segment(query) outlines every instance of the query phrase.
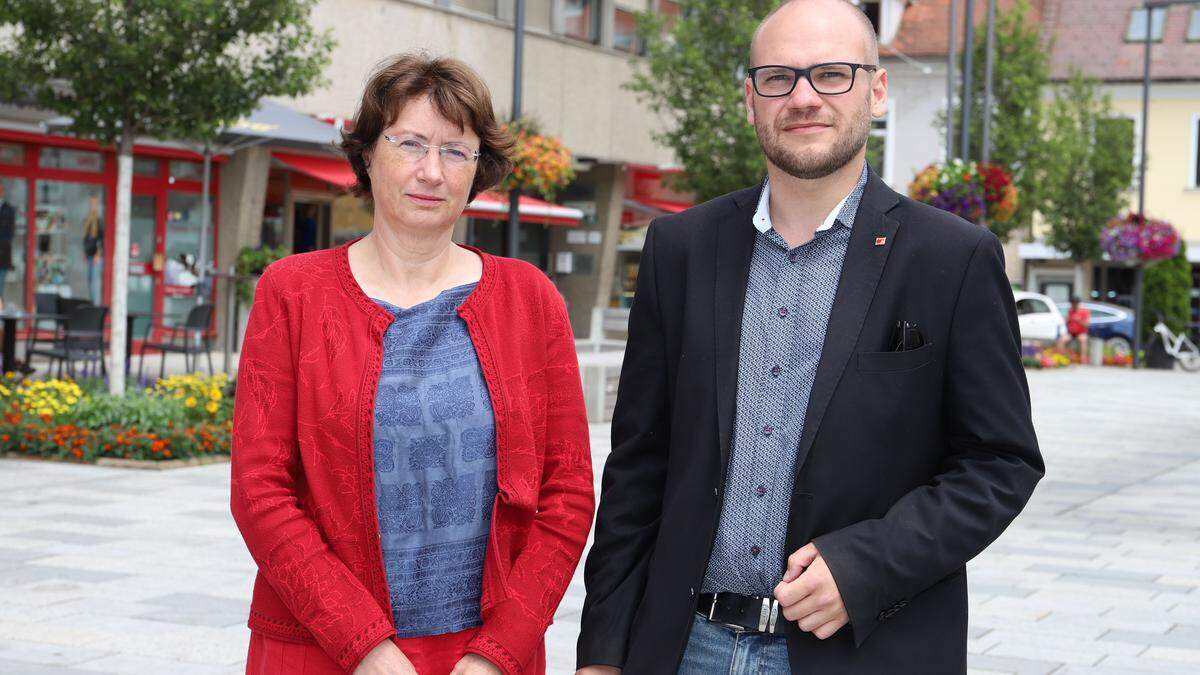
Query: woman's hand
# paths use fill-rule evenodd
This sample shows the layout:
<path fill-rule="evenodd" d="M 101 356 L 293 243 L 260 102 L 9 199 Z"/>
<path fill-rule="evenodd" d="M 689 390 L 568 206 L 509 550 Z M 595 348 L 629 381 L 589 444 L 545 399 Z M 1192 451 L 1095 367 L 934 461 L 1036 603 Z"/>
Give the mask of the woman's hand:
<path fill-rule="evenodd" d="M 365 656 L 354 671 L 352 675 L 417 675 L 415 668 L 391 639 L 386 639 L 378 645 Z"/>
<path fill-rule="evenodd" d="M 468 653 L 457 663 L 450 675 L 502 675 L 502 671 L 496 666 L 483 657 L 473 653 Z"/>

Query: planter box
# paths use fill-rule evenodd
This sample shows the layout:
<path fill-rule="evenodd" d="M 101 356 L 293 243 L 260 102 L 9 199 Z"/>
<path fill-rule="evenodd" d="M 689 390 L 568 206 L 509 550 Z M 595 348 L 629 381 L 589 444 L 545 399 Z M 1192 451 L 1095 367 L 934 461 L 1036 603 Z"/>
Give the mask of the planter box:
<path fill-rule="evenodd" d="M 10 459 L 77 464 L 80 465 L 93 464 L 97 466 L 126 469 L 149 470 L 164 470 L 184 468 L 230 462 L 230 455 L 216 455 L 201 457 L 161 460 L 141 460 L 118 458 L 98 458 L 94 463 L 72 460 L 42 457 L 12 452 L 5 452 L 1 456 Z"/>

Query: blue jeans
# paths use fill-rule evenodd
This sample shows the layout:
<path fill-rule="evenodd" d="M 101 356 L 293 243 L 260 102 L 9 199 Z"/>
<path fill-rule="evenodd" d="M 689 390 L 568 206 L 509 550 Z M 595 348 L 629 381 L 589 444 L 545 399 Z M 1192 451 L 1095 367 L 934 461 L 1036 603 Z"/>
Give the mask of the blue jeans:
<path fill-rule="evenodd" d="M 735 630 L 720 624 L 710 622 L 700 615 L 696 614 L 683 658 L 677 675 L 791 675 L 785 638 L 781 635 L 766 635 Z"/>

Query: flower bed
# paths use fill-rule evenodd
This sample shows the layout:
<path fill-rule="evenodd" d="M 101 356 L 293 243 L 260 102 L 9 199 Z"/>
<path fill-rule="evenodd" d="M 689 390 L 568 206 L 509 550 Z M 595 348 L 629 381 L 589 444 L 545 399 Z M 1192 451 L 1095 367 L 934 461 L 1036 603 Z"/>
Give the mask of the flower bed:
<path fill-rule="evenodd" d="M 1050 347 L 1042 347 L 1034 345 L 1023 345 L 1022 350 L 1022 363 L 1026 368 L 1037 369 L 1046 369 L 1061 368 L 1080 363 L 1079 353 L 1054 346 Z"/>
<path fill-rule="evenodd" d="M 24 456 L 90 462 L 103 458 L 157 461 L 229 455 L 232 429 L 232 385 L 224 374 L 208 377 L 197 375 L 175 376 L 159 380 L 154 387 L 138 392 L 130 392 L 123 398 L 112 396 L 99 389 L 88 390 L 69 380 L 19 381 L 12 373 L 6 374 L 0 388 L 0 451 Z"/>

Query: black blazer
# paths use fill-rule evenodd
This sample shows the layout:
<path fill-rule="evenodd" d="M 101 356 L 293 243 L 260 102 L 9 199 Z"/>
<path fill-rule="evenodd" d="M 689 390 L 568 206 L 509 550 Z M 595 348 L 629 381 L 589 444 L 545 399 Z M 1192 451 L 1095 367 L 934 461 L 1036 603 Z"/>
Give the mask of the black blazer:
<path fill-rule="evenodd" d="M 1014 304 L 999 240 L 986 229 L 896 194 L 871 172 L 852 231 L 800 442 L 787 536 L 788 553 L 813 540 L 834 576 L 852 623 L 824 642 L 791 626 L 786 634 L 793 673 L 963 673 L 966 669 L 967 595 L 965 564 L 998 536 L 1025 505 L 1044 469 L 1033 427 Z M 612 451 L 604 470 L 595 541 L 585 566 L 586 594 L 577 663 L 621 666 L 626 675 L 674 673 L 683 654 L 720 514 L 734 419 L 741 319 L 755 234 L 751 221 L 762 187 L 731 193 L 679 214 L 656 219 L 647 232 L 612 426 Z M 928 343 L 920 349 L 892 353 L 888 344 L 896 320 L 917 321 Z"/>

